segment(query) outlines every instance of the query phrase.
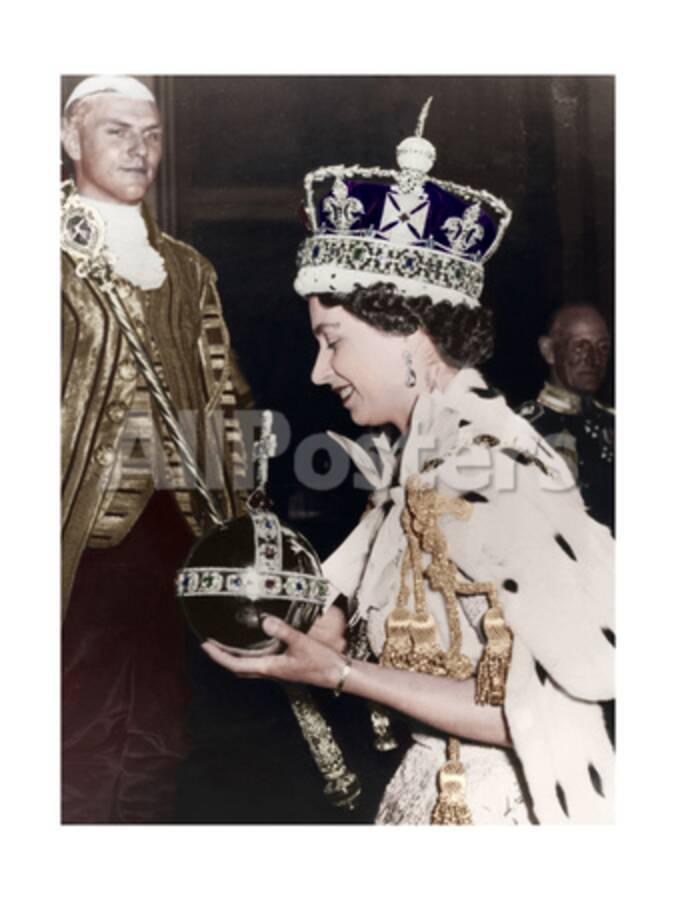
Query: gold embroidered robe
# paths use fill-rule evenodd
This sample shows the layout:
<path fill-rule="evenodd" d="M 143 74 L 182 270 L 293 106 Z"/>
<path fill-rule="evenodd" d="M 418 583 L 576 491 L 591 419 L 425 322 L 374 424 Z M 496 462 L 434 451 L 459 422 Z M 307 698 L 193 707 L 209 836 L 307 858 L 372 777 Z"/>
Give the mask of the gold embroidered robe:
<path fill-rule="evenodd" d="M 103 517 L 103 509 L 111 504 L 112 478 L 130 408 L 142 380 L 107 301 L 92 281 L 77 276 L 74 261 L 62 252 L 62 597 L 65 612 L 81 553 L 91 543 L 93 530 L 97 527 L 96 547 L 118 545 L 139 518 L 155 486 L 150 474 L 132 490 L 115 492 L 115 515 Z M 239 504 L 233 476 L 243 473 L 243 450 L 234 410 L 251 405 L 250 391 L 238 368 L 223 317 L 213 266 L 193 248 L 162 233 L 144 208 L 150 243 L 162 256 L 168 276 L 158 289 L 146 291 L 136 288 L 128 306 L 140 312 L 133 322 L 152 357 L 158 360 L 170 396 L 178 413 L 195 414 L 198 458 L 221 499 L 226 514 L 231 514 Z M 175 492 L 176 499 L 191 528 L 198 534 L 204 513 L 198 497 L 185 484 Z M 171 463 L 172 447 L 164 446 Z"/>

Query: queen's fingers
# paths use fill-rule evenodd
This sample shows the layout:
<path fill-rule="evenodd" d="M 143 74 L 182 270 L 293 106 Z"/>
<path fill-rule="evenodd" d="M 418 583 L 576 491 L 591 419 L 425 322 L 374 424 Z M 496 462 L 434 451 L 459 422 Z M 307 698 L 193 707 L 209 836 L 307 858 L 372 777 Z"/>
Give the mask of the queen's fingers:
<path fill-rule="evenodd" d="M 268 614 L 263 618 L 262 625 L 263 631 L 270 636 L 278 638 L 290 647 L 305 639 L 305 635 L 286 623 L 285 621 L 273 615 Z"/>
<path fill-rule="evenodd" d="M 279 657 L 243 657 L 232 654 L 222 649 L 215 641 L 209 639 L 201 645 L 203 649 L 212 660 L 235 674 L 251 677 L 257 677 L 272 676 L 271 665 Z"/>

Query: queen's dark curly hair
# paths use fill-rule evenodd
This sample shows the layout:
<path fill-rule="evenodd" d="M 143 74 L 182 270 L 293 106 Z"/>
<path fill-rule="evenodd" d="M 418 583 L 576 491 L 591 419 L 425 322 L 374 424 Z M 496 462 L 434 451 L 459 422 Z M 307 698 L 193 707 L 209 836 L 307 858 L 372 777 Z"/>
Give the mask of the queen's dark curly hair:
<path fill-rule="evenodd" d="M 379 282 L 367 287 L 358 286 L 350 293 L 321 293 L 316 296 L 325 307 L 341 306 L 356 317 L 382 332 L 408 336 L 421 328 L 427 333 L 443 361 L 456 368 L 476 365 L 491 357 L 494 345 L 493 316 L 491 310 L 481 307 L 470 308 L 464 304 L 454 305 L 444 300 L 434 304 L 429 296 L 403 297 L 392 283 Z"/>

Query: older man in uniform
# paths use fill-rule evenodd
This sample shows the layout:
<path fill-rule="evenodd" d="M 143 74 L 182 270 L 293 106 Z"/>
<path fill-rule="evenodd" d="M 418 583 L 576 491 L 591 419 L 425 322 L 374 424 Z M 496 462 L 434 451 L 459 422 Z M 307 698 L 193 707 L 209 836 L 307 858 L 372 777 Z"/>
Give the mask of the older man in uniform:
<path fill-rule="evenodd" d="M 567 461 L 576 479 L 590 514 L 601 523 L 614 529 L 614 412 L 594 398 L 604 381 L 610 349 L 610 338 L 606 322 L 596 308 L 587 304 L 570 304 L 561 307 L 553 314 L 547 334 L 538 339 L 540 351 L 549 368 L 549 377 L 536 400 L 525 403 L 518 410 Z"/>
<path fill-rule="evenodd" d="M 180 416 L 194 428 L 194 441 L 225 515 L 233 514 L 238 506 L 235 478 L 243 464 L 235 406 L 249 404 L 248 389 L 238 370 L 223 317 L 212 265 L 191 247 L 162 233 L 142 201 L 154 180 L 163 149 L 159 110 L 149 89 L 133 78 L 98 76 L 81 81 L 65 104 L 62 143 L 74 166 L 75 180 L 62 185 L 62 205 L 70 214 L 71 235 L 62 234 L 63 364 L 62 395 L 62 554 L 64 618 L 63 645 L 63 821 L 70 823 L 162 822 L 172 820 L 177 765 L 186 752 L 183 720 L 187 686 L 182 668 L 184 633 L 173 595 L 173 574 L 206 521 L 202 504 L 185 475 L 173 443 L 104 290 L 78 262 L 73 223 L 103 222 L 103 241 L 126 312 L 150 362 Z"/>

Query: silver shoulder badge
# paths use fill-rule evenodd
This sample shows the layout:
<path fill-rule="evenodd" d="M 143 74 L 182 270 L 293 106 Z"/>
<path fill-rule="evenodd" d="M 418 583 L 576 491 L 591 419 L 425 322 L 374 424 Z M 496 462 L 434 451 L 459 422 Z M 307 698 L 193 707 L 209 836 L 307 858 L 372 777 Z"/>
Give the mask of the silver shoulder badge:
<path fill-rule="evenodd" d="M 62 192 L 61 227 L 61 245 L 62 249 L 77 259 L 90 261 L 101 255 L 105 245 L 105 226 L 103 220 L 96 210 L 84 203 L 75 190 L 69 192 L 66 187 Z"/>

